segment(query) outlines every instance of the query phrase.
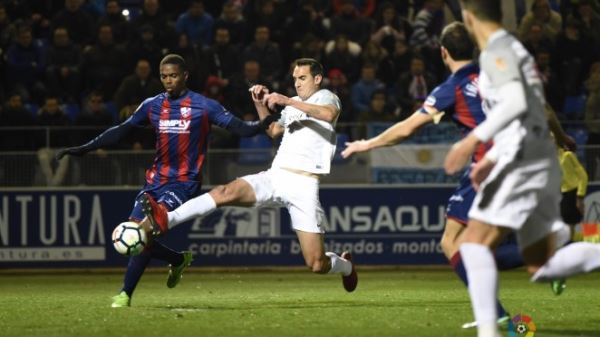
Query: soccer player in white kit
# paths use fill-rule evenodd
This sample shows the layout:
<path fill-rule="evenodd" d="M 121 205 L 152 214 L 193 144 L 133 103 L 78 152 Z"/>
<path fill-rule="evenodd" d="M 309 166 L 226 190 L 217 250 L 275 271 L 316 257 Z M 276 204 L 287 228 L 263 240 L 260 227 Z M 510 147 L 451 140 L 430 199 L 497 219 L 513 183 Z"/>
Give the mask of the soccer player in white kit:
<path fill-rule="evenodd" d="M 474 167 L 471 173 L 472 182 L 478 191 L 469 214 L 469 223 L 463 234 L 460 250 L 469 279 L 469 292 L 475 317 L 478 322 L 478 337 L 500 336 L 496 322 L 496 301 L 498 282 L 498 274 L 492 251 L 501 240 L 511 231 L 515 231 L 522 254 L 533 281 L 548 281 L 595 269 L 600 267 L 600 245 L 580 242 L 574 243 L 557 250 L 555 242 L 564 240 L 566 226 L 560 219 L 560 170 L 556 155 L 556 149 L 550 137 L 544 111 L 544 98 L 542 84 L 532 57 L 518 40 L 502 28 L 501 21 L 501 0 L 462 0 L 463 22 L 480 47 L 480 92 L 487 106 L 486 119 L 465 138 L 453 146 L 445 161 L 445 168 L 449 175 L 461 170 L 470 158 L 477 145 L 493 138 L 494 146 Z"/>
<path fill-rule="evenodd" d="M 323 244 L 325 217 L 318 197 L 320 176 L 329 173 L 336 146 L 336 136 L 334 128 L 341 109 L 340 99 L 329 90 L 319 88 L 323 78 L 323 66 L 314 59 L 303 58 L 295 61 L 293 76 L 297 96 L 291 98 L 278 93 L 269 93 L 265 86 L 255 85 L 249 89 L 258 113 L 267 134 L 273 138 L 283 135 L 282 141 L 270 169 L 257 174 L 241 177 L 223 186 L 217 186 L 209 192 L 190 200 L 171 212 L 167 212 L 148 195 L 143 200 L 145 212 L 148 220 L 142 223 L 148 231 L 151 227 L 163 233 L 176 225 L 196 217 L 202 217 L 220 206 L 243 206 L 248 207 L 265 205 L 286 207 L 290 215 L 293 229 L 296 231 L 306 265 L 315 273 L 341 273 L 344 287 L 349 293 L 357 287 L 357 275 L 352 263 L 352 258 L 350 252 L 343 252 L 340 256 L 332 252 L 326 252 Z M 283 106 L 280 119 L 276 119 L 271 113 L 275 106 Z"/>

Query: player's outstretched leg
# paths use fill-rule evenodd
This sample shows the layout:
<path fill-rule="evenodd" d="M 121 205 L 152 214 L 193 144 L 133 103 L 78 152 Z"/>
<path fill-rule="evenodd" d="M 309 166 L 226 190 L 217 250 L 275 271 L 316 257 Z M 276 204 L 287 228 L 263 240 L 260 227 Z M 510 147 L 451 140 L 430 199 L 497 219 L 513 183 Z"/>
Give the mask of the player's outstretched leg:
<path fill-rule="evenodd" d="M 342 277 L 343 285 L 346 291 L 351 292 L 355 290 L 357 286 L 358 282 L 358 277 L 356 272 L 354 263 L 352 261 L 352 256 L 350 252 L 346 251 L 342 253 L 341 258 L 346 260 L 350 262 L 351 264 L 351 270 L 350 274 L 346 275 L 342 274 Z"/>
<path fill-rule="evenodd" d="M 129 307 L 131 304 L 131 300 L 133 293 L 147 266 L 151 258 L 151 254 L 149 250 L 145 250 L 139 255 L 130 257 L 124 279 L 124 283 L 120 293 L 112 298 L 113 301 L 111 306 L 114 308 L 123 307 Z"/>
<path fill-rule="evenodd" d="M 152 196 L 147 193 L 143 193 L 140 201 L 142 204 L 142 210 L 152 225 L 153 235 L 161 235 L 165 234 L 168 230 L 168 219 L 167 210 L 165 206 L 156 202 Z"/>
<path fill-rule="evenodd" d="M 174 288 L 178 284 L 182 277 L 183 271 L 189 266 L 190 266 L 193 260 L 192 252 L 188 251 L 183 251 L 183 259 L 182 263 L 176 266 L 169 265 L 170 268 L 167 281 L 167 288 Z"/>

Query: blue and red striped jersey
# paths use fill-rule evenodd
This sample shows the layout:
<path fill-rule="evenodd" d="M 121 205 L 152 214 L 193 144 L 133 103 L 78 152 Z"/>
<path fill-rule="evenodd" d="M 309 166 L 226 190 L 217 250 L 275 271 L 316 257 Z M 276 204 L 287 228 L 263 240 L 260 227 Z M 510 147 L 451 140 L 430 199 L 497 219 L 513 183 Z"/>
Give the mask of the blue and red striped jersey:
<path fill-rule="evenodd" d="M 451 118 L 457 125 L 462 135 L 465 136 L 486 119 L 483 109 L 482 100 L 479 92 L 478 83 L 480 69 L 477 65 L 472 63 L 462 67 L 453 74 L 449 76 L 447 80 L 435 88 L 426 99 L 424 105 L 433 107 L 439 111 L 451 112 Z M 474 155 L 473 161 L 481 159 L 487 150 L 491 147 L 491 143 L 480 145 Z M 421 112 L 426 113 L 425 109 L 420 109 Z"/>
<path fill-rule="evenodd" d="M 133 125 L 138 127 L 152 125 L 156 134 L 156 155 L 152 167 L 146 171 L 146 180 L 149 185 L 160 185 L 171 182 L 202 181 L 202 169 L 208 146 L 208 138 L 212 124 L 225 128 L 231 121 L 233 117 L 231 113 L 219 103 L 192 91 L 188 90 L 185 94 L 175 99 L 170 99 L 166 93 L 162 93 L 154 97 L 146 99 L 137 109 L 131 117 L 129 122 Z"/>

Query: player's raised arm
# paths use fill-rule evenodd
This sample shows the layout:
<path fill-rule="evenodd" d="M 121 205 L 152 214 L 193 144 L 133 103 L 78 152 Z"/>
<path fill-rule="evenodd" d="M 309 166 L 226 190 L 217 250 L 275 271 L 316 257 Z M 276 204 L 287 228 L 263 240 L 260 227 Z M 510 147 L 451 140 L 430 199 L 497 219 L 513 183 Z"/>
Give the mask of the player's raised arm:
<path fill-rule="evenodd" d="M 421 127 L 433 121 L 432 115 L 428 113 L 427 114 L 417 111 L 408 118 L 393 125 L 377 136 L 366 140 L 360 140 L 346 143 L 346 148 L 341 152 L 342 158 L 347 158 L 354 153 L 369 151 L 369 150 L 381 147 L 391 146 L 399 143 L 413 134 Z M 431 109 L 433 114 L 437 113 L 437 109 L 431 107 L 427 109 Z"/>
<path fill-rule="evenodd" d="M 261 125 L 267 135 L 268 135 L 272 138 L 275 138 L 283 134 L 285 128 L 277 122 L 278 118 L 277 116 L 272 114 L 269 110 L 267 106 L 263 101 L 264 97 L 269 93 L 268 89 L 262 85 L 253 85 L 249 90 L 251 94 L 255 107 L 259 116 Z"/>
<path fill-rule="evenodd" d="M 298 100 L 292 99 L 284 95 L 277 93 L 272 93 L 270 94 L 266 94 L 262 101 L 270 108 L 274 109 L 276 105 L 293 107 L 305 113 L 309 117 L 325 121 L 331 123 L 335 121 L 340 113 L 340 110 L 334 105 L 323 105 L 308 103 Z"/>

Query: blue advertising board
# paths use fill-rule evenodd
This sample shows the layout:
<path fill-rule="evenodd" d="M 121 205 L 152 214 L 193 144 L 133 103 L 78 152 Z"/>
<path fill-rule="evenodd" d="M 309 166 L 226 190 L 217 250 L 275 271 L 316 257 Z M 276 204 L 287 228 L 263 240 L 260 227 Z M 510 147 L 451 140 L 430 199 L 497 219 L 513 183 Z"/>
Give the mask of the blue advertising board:
<path fill-rule="evenodd" d="M 111 234 L 114 227 L 129 215 L 137 190 L 129 189 L 45 190 L 14 189 L 0 192 L 0 268 L 66 268 L 123 267 L 128 260 L 112 248 Z M 357 262 L 364 265 L 446 264 L 439 242 L 444 226 L 445 205 L 454 188 L 450 185 L 421 187 L 360 187 L 344 188 L 322 187 L 320 197 L 328 221 L 325 244 L 328 251 L 341 252 L 345 250 L 352 251 Z M 176 250 L 191 250 L 196 257 L 195 266 L 301 266 L 304 262 L 286 210 L 269 208 L 251 209 L 229 207 L 217 210 L 205 217 L 182 224 L 172 229 L 162 241 Z M 600 188 L 590 185 L 589 207 L 593 207 L 600 198 Z"/>

